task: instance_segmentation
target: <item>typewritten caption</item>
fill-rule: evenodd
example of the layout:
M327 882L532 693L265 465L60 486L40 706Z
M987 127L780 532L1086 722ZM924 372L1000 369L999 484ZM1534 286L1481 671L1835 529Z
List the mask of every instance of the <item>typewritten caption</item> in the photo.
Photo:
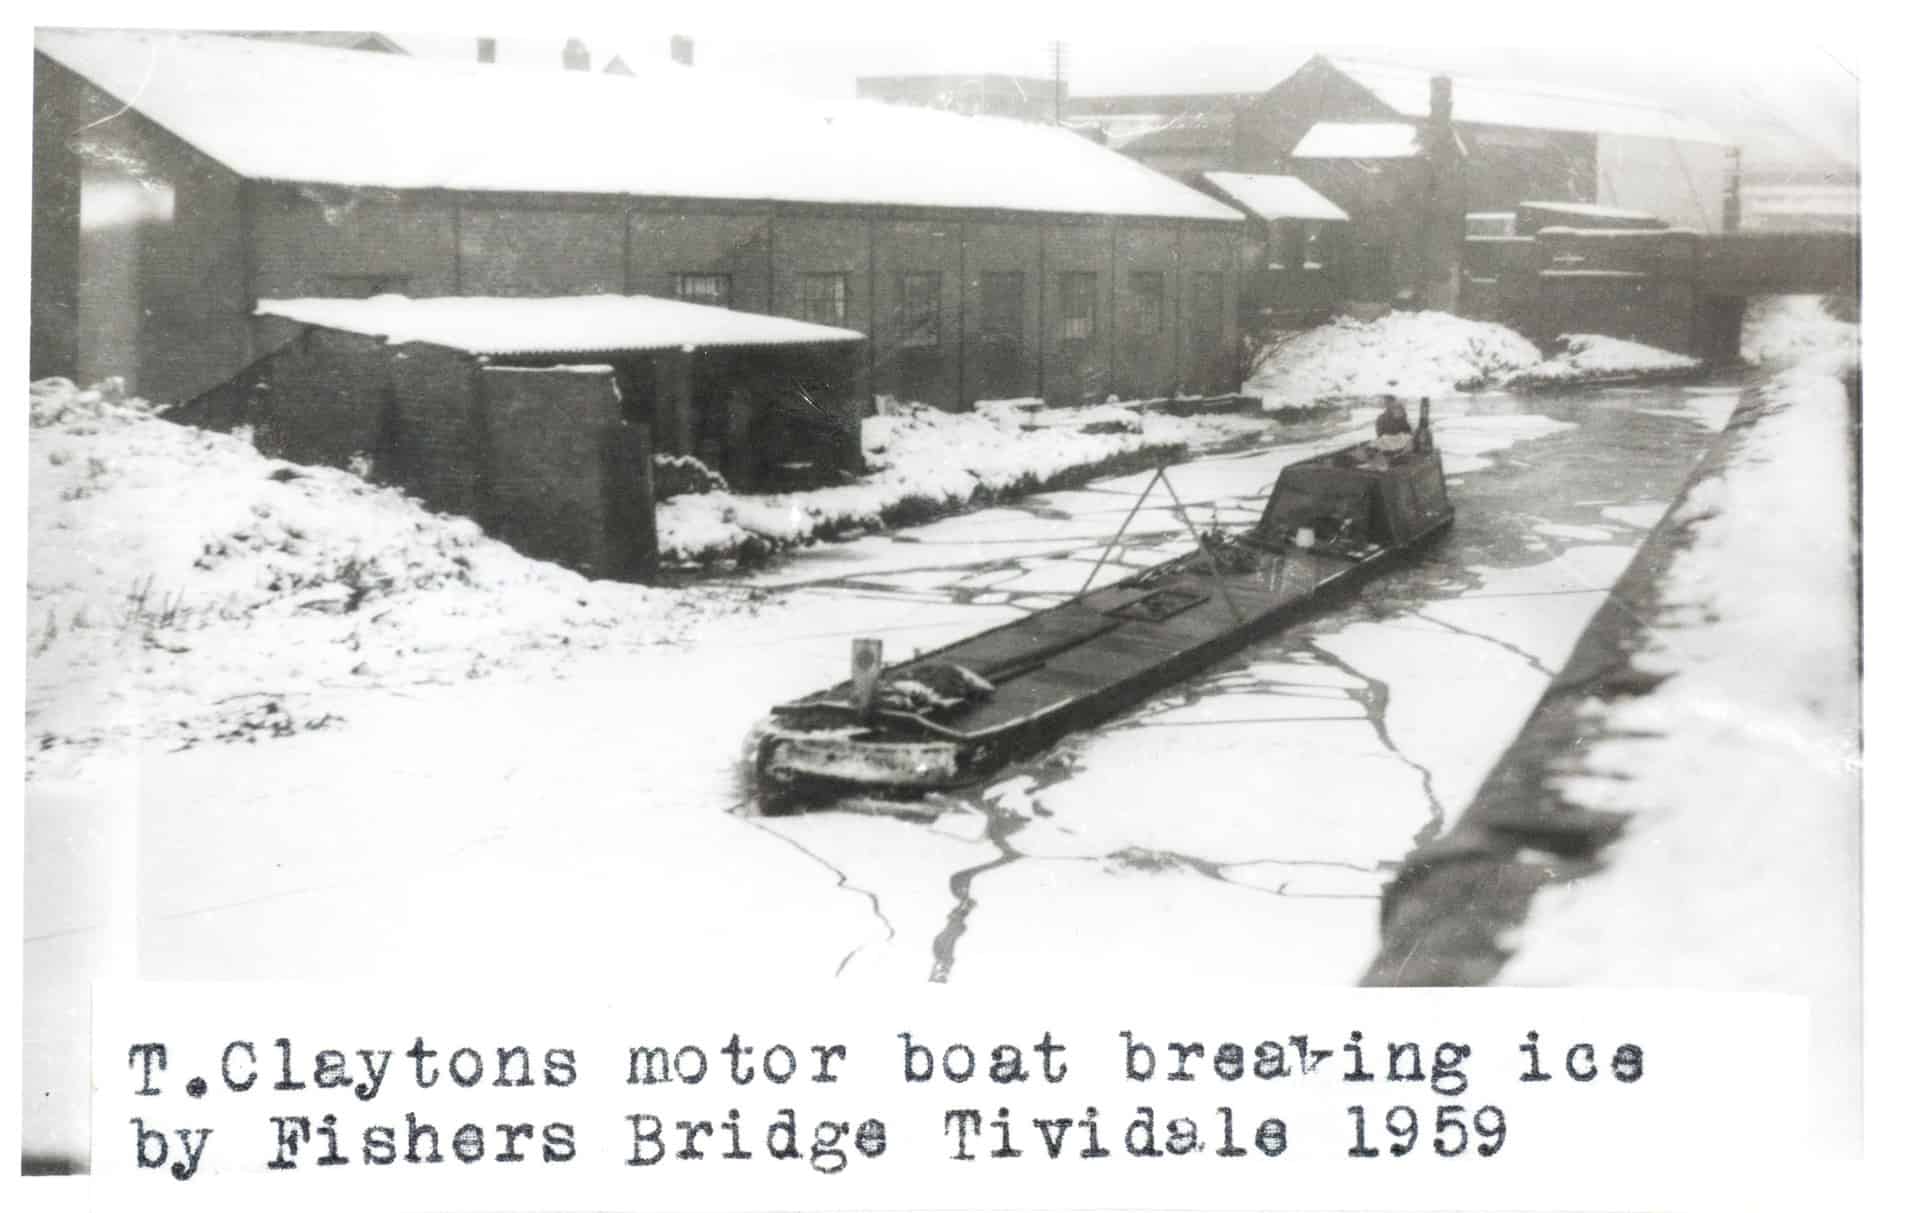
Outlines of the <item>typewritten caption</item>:
M1196 1157L1256 1166L1303 1156L1378 1165L1415 1155L1469 1165L1499 1158L1511 1142L1533 1131L1531 1091L1596 1091L1659 1100L1659 1063L1652 1050L1632 1039L1572 1039L1533 1029L1507 1039L1377 1038L1364 1030L1227 1041L1120 1030L1085 1038L1044 1029L1022 1042L950 1039L902 1029L887 1040L780 1041L736 1031L697 1041L657 1039L597 1052L566 1043L463 1043L421 1035L371 1046L251 1035L197 1048L154 1038L123 1047L125 1117L117 1167L187 1182L214 1168L289 1173L325 1168L568 1167L587 1159L637 1170L781 1165L829 1177L890 1159L984 1167L1020 1160L1075 1165L1158 1164ZM217 1127L181 1114L215 1102L240 1111ZM602 1093L574 1115L566 1095L596 1073ZM860 1107L888 1085L915 1097L902 1121L900 1099L876 1099L885 1109ZM514 1097L536 1094L541 1115L517 1116Z

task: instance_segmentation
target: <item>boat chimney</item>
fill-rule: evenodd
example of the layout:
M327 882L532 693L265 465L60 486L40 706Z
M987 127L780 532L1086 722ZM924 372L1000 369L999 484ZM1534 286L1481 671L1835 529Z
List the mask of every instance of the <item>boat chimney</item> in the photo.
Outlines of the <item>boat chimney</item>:
M882 642L879 638L853 638L851 649L851 677L854 705L862 719L870 718L875 708L882 664Z

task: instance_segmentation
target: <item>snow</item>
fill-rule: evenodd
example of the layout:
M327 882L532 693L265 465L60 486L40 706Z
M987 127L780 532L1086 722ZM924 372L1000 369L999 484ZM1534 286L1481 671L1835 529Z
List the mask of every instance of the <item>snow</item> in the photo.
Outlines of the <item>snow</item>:
M1204 179L1222 190L1231 198L1264 220L1295 219L1333 221L1346 221L1350 217L1342 209L1296 177L1277 175L1210 172L1203 174Z
M1622 376L1694 371L1704 368L1702 360L1648 345L1596 334L1571 334L1562 339L1564 348L1551 358L1510 377L1509 384L1532 386L1567 385Z
M1517 205L1522 208L1531 208L1561 214L1589 218L1640 221L1656 221L1657 217L1644 211L1584 203L1555 201L1524 201Z
M1107 404L1081 408L1035 410L1027 400L984 402L973 413L957 414L882 397L881 413L862 422L863 449L870 473L854 484L793 493L748 496L719 491L675 496L659 504L656 516L662 557L671 563L708 564L746 554L758 556L863 529L879 529L904 519L924 518L1059 484L1121 461L1176 462L1191 449L1229 444L1272 429L1259 418L1143 414L1136 405Z
M1071 131L1046 125L858 101L819 101L767 91L658 60L634 63L635 76L441 61L211 35L105 30L39 30L35 47L246 179L379 188L547 192L949 207L1241 221L1240 212Z
M261 624L196 634L275 688L297 717L334 713L329 726L181 749L166 721L212 709L227 691L208 652L127 643L96 673L121 699L75 684L106 716L99 746L56 746L29 765L26 802L24 1086L39 1097L23 1123L28 1150L85 1153L87 982L100 976L238 980L313 977L317 955L337 981L434 980L514 964L516 980L560 985L605 962L605 934L572 925L624 922L652 972L696 971L724 952L774 987L841 979L871 991L926 979L944 937L954 981L1012 989L1011 981L1244 971L1247 939L1273 940L1287 982L1347 984L1377 944L1378 888L1430 814L1424 768L1444 812L1460 806L1545 683L1518 645L1548 664L1562 660L1626 554L1618 539L1482 569L1472 543L1375 582L1377 593L1277 644L1206 676L1205 697L1173 695L1067 749L1085 765L1065 783L1047 759L981 795L913 806L859 805L783 819L743 817L738 747L764 709L845 676L849 636L884 636L890 660L933 648L1057 601L1045 588L1077 589L1152 475L1145 471L807 553L753 578L754 590L649 590L585 582L478 541L527 580L387 593L347 616L261 606ZM199 553L200 517L216 530L284 492L315 492L331 538L451 524L332 471L281 483L242 443L133 415L100 422L104 399L48 388L35 391L34 474L73 477L33 488L30 584L73 560L60 546L143 567L164 562L115 552L119 539ZM1199 459L1169 473L1196 524L1251 522L1282 466L1370 433L1371 417L1308 437ZM1527 400L1435 401L1450 473L1489 465L1497 451L1574 427L1533 413ZM315 654L334 625L392 606L407 645L388 677L339 676ZM1227 789L1159 819L1127 802L1146 753ZM1113 559L1134 567L1192 547L1159 490L1143 505ZM481 615L539 616L577 590L593 600L567 646L519 645ZM143 491L73 517L97 535L52 526L62 486L85 484L88 456L112 457L105 493L137 480ZM942 440L913 410L889 411L883 427L899 449ZM125 570L89 581L95 611L118 609ZM476 609L445 641L426 596ZM443 644L502 658L477 679L436 648ZM1196 423L1144 414L1141 429ZM1598 441L1572 458L1614 459ZM114 712L155 725L112 729ZM448 930L481 915L486 931Z
M1691 539L1669 568L1637 667L1668 678L1647 695L1587 704L1593 738L1560 778L1560 792L1575 804L1634 815L1601 870L1583 880L1550 886L1539 895L1501 980L1520 985L1649 985L1793 993L1814 998L1815 1073L1828 1073L1831 1106L1816 1109L1811 1121L1843 1141L1857 1112L1848 1104L1859 990L1859 660L1849 403L1834 364L1801 366L1770 381L1754 423L1730 434L1731 453L1723 470L1694 484L1675 510Z
M1638 99L1602 92L1558 85L1463 76L1453 76L1453 115L1456 122L1520 128L1587 132L1723 145L1727 141L1708 124ZM1404 117L1422 119L1428 116L1432 73L1415 68L1336 57L1331 64Z
M1787 365L1818 357L1858 358L1860 325L1837 318L1817 295L1757 297L1749 300L1742 332L1741 349L1743 359L1763 365Z
M1277 342L1261 357L1245 387L1248 394L1261 396L1267 409L1301 406L1329 398L1393 394L1404 398L1437 397L1498 382L1513 372L1542 361L1538 348L1503 325L1460 318L1443 312L1395 312L1366 323L1346 317Z
M389 294L365 299L306 298L260 301L256 313L381 338L396 344L417 340L477 354L521 354L854 342L866 339L856 331L650 296L604 295L532 298L464 296L415 299Z
M1417 157L1421 154L1419 128L1410 123L1362 123L1318 122L1301 138L1291 152L1295 159L1393 159Z
M82 393L64 379L35 383L30 398L27 731L39 762L63 746L94 746L110 736L158 738L179 746L332 727L334 692L391 691L437 682L461 682L532 665L549 667L590 651L671 642L703 611L732 609L729 596L716 590L689 597L586 579L559 567L525 558L462 518L432 514L392 489L375 487L342 470L294 465L260 456L244 437L181 427L153 416L141 400L121 398L116 385Z

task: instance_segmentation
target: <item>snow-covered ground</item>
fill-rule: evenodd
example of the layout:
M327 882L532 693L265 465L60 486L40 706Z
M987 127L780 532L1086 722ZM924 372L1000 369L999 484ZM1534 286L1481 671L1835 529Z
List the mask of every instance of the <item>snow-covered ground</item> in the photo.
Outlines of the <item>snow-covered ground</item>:
M1784 366L1799 363L1811 357L1834 355L1858 357L1860 325L1837 317L1820 295L1764 296L1749 301L1742 332L1742 357L1763 366Z
M504 667L565 665L608 647L644 647L673 642L699 615L749 606L738 594L707 590L673 593L587 579L488 539L470 520L429 513L393 489L375 487L348 472L263 458L244 436L198 430L157 419L142 401L124 399L113 383L83 393L63 379L33 385L30 404L27 729L31 765L64 746L97 744L111 735L150 737L175 746L333 727L332 700L371 691L399 693L423 683L460 683Z
M1507 378L1508 385L1533 387L1564 386L1631 375L1638 376L1698 371L1704 366L1700 359L1603 335L1573 334L1564 338L1561 349L1550 358Z
M1566 335L1559 351L1549 358L1531 342L1502 325L1431 312L1394 312L1371 322L1342 317L1329 324L1281 337L1260 356L1245 390L1260 397L1269 411L1328 399L1393 395L1406 399L1443 396L1501 385L1560 385L1632 375L1662 375L1701 368L1698 360L1644 344L1589 334Z
M265 461L238 440L183 429L70 396L36 429L30 575L39 595L27 639L38 717L91 742L36 752L27 789L27 1069L29 1150L84 1151L86 982L97 976L243 979L328 974L345 980L513 969L517 980L563 984L603 965L613 929L653 972L696 971L724 953L771 984L836 978L878 987L933 977L1001 985L1132 971L1183 978L1244 969L1246 939L1283 940L1286 972L1300 982L1351 981L1374 946L1378 889L1412 841L1461 809L1733 397L1726 390L1611 395L1545 404L1494 396L1439 400L1434 413L1463 520L1432 563L1383 580L1355 605L1016 771L991 788L901 814L859 806L789 818L747 817L736 757L764 707L842 676L851 635L881 636L893 656L945 643L1076 591L1148 480L1143 472L805 552L730 586L652 591L588 582L530 562L348 476ZM1371 417L1306 443L1214 455L1171 471L1194 523L1248 521L1283 464L1370 430ZM111 622L137 576L195 605L191 626L86 628L79 661L60 650L80 609ZM174 720L219 720L218 696L271 689L312 729L202 727L183 749ZM1183 525L1158 495L1139 513L1116 559L1134 565L1188 546ZM275 591L346 562L343 552L452 571L436 590L356 575ZM206 545L268 528L272 541L195 570ZM1199 781L1232 791L1159 814L1143 792L1175 795ZM233 620L201 608L217 587L243 608ZM371 639L387 664L374 676L353 673ZM33 653L49 616L55 641Z
M1660 586L1660 604L1633 665L1667 679L1648 695L1586 705L1594 740L1569 760L1558 790L1577 806L1631 812L1631 824L1599 872L1577 882L1551 885L1538 896L1501 980L1514 984L1690 987L1803 994L1813 999L1816 1074L1829 1079L1811 1121L1829 1141L1848 1142L1857 1131L1860 964L1860 673L1850 404L1840 377L1850 359L1843 349L1773 378L1752 424L1733 431L1724 468L1692 486L1673 519L1689 536ZM1825 325L1791 342L1798 349L1816 348Z
M744 553L761 555L910 520L920 520L1119 469L1119 465L1177 461L1197 452L1274 433L1260 418L1237 416L1178 416L1143 412L1138 402L1032 412L1012 402L960 414L882 399L880 412L862 423L862 441L869 472L856 483L802 492L754 495L717 491L676 496L662 503L656 515L663 558L671 563L709 564Z
M1514 371L1539 363L1543 355L1531 342L1500 325L1429 311L1395 312L1369 322L1341 316L1329 324L1281 337L1259 360L1245 388L1249 394L1261 396L1269 409L1308 404L1327 398L1393 394L1406 398L1446 396L1495 383Z

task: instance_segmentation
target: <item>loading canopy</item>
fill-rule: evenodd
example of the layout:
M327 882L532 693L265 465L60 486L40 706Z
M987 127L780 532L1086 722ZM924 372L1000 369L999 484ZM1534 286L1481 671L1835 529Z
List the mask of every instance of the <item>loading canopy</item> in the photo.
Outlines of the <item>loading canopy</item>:
M391 343L424 342L479 355L532 355L680 349L838 344L864 341L859 332L794 320L647 296L604 295L533 298L503 297L441 297L414 299L396 294L360 299L307 298L260 301L255 314L384 339Z

